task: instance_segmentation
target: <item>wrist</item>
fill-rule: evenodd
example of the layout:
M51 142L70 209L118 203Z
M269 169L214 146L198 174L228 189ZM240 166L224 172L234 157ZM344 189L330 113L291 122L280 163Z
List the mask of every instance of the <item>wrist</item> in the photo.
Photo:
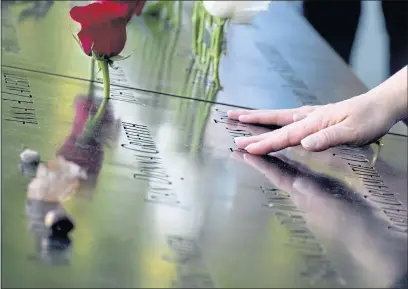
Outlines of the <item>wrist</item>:
M378 105L382 108L381 113L386 113L397 122L402 120L408 118L408 112L407 79L407 67L404 68L376 87L364 94L370 98Z

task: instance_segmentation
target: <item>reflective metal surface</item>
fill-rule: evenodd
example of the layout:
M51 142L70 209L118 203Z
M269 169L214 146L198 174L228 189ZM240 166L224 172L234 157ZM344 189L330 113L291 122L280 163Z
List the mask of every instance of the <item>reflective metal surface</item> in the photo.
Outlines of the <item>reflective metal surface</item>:
M284 108L310 103L326 103L364 92L365 88L340 60L298 15L283 3L274 3L269 12L258 16L252 26L230 26L228 34L228 53L221 61L220 73L223 90L217 93L200 72L191 68L189 18L189 7L185 4L182 16L184 26L178 31L164 31L161 22L149 16L132 19L126 51L138 48L112 75L114 85L100 124L92 128L90 136L84 140L78 137L89 115L95 116L101 105L102 85L91 81L96 73L89 58L83 55L70 34L68 11L76 3L52 1L25 3L10 1L7 6L2 2L2 29L7 28L7 47L2 43L2 286L51 288L92 287L258 288L389 287L402 286L407 276L407 137L389 134L383 139L385 144L373 168L376 146L360 148L342 147L311 154L300 147L290 148L266 157L250 156L235 148L233 137L261 133L271 129L241 124L227 119L225 112L233 106ZM86 178L72 177L53 180L48 187L35 186L42 182L41 170L69 172L74 163L87 173ZM19 156L26 147L41 153L41 164L22 164ZM406 134L406 126L395 126L393 133ZM57 230L70 231L66 237L56 234Z
M223 89L208 100L231 105L255 108L289 108L302 105L334 102L363 93L368 90L346 65L328 46L305 20L283 1L275 1L268 12L260 14L251 25L230 25L227 35L227 54L222 57L220 67L220 78ZM168 26L159 19L148 15L134 18L128 26L128 40L123 55L132 53L132 57L118 64L120 69L112 72L114 82L122 86L192 98L203 98L207 80L199 86L195 84L204 78L191 57L191 2L184 0L182 12L175 16L180 18L180 26ZM35 17L22 17L34 4L22 4L8 5L2 13L13 20L7 24L18 35L12 34L16 40L5 42L21 48L21 53L17 54L18 48L7 49L2 58L4 65L83 79L94 79L91 69L92 63L89 57L84 55L71 35L78 27L69 17L69 9L74 5L83 5L87 2L75 1L43 1ZM398 123L391 132L408 136L408 130L406 124Z
M343 147L320 153L308 153L298 146L264 158L246 155L234 148L233 136L266 132L265 128L244 125L225 119L226 106L137 91L133 102L111 100L103 118L102 126L94 131L87 146L80 146L73 140L86 112L95 110L102 94L100 85L3 67L2 98L3 127L2 165L2 274L4 287L198 287L392 287L407 275L407 223L406 212L407 178L406 163L388 157L392 154L405 155L406 138L387 136L385 148L373 169L368 165L373 155L372 148L355 149ZM89 171L88 180L81 181L74 195L53 202L49 197L34 196L28 188L35 172L22 176L19 167L19 155L25 146L40 152L43 163L59 155ZM60 212L72 219L75 226L68 239L52 238L44 233L44 218L51 212Z

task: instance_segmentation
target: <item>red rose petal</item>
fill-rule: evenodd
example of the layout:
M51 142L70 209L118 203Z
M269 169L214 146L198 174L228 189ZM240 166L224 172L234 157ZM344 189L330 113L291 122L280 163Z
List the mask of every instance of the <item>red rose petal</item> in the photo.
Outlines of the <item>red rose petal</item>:
M102 1L92 3L86 6L81 6L73 7L70 12L71 18L81 24L81 31L77 34L85 53L90 56L92 55L91 47L97 54L109 57L117 55L123 50L126 42L126 24L128 19L127 14L129 12L129 8L128 4L109 1Z

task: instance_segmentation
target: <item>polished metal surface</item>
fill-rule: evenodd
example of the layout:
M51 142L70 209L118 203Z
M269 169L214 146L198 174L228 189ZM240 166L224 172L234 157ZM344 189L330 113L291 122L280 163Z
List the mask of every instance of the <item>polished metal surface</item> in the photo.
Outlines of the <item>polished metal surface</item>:
M319 153L308 153L298 146L266 157L247 156L234 147L233 136L264 133L266 128L245 125L226 119L228 106L134 90L133 100L111 99L100 128L95 130L87 146L77 145L73 139L87 109L100 103L101 84L2 67L2 286L6 288L118 287L233 288L285 287L320 288L393 287L403 281L407 272L407 185L406 154L406 138L391 135L385 138L385 146L373 169L370 165L375 147L359 148L340 147ZM36 171L22 174L18 156L25 147L38 151L43 161L53 160L58 155L78 164L90 173L75 194L59 203L33 196L27 187ZM68 240L52 239L45 234L44 216L57 209L65 211L76 225Z
M220 65L220 78L223 89L206 100L230 105L266 109L289 108L309 104L322 104L342 100L365 92L367 88L352 74L347 66L328 46L305 20L283 1L272 2L269 12L259 14L252 25L230 25L227 34L227 54L222 57ZM182 0L183 8L178 15L181 23L179 27L166 25L159 19L147 15L134 18L128 26L128 40L123 55L132 53L132 57L117 64L120 68L116 71L112 71L114 83L122 86L198 99L205 99L204 89L208 82L194 63L191 54L191 2ZM2 59L4 65L83 79L94 79L92 72L92 63L89 57L84 55L71 35L78 28L69 16L69 9L74 5L83 5L87 2L75 1L42 1L35 10L34 4L17 1L1 11L11 19L7 25L16 31L17 37L13 34L21 50L19 54L14 51L4 53ZM391 132L408 137L408 127L401 122L392 128ZM134 98L130 93L127 97Z
M84 55L71 35L71 28L76 29L68 14L70 7L84 1L2 1L2 287L57 288L81 287L174 288L271 288L296 287L300 288L339 287L393 288L406 282L408 269L407 254L407 127L399 123L384 139L384 145L372 168L376 146L360 148L342 147L312 154L297 146L265 157L250 156L235 148L234 136L258 134L270 129L242 124L227 119L225 112L232 106L259 108L283 108L336 101L365 92L366 88L302 18L283 2L272 3L270 11L259 15L251 26L230 26L227 35L227 54L221 60L220 74L223 90L216 92L202 73L195 68L190 53L191 36L189 3L185 4L181 12L182 26L170 28L151 16L134 18L128 28L128 40L124 55L136 49L130 58L118 64L120 69L111 71L112 81L111 97L100 127L96 128L85 146L78 142L77 132L90 112L94 114L101 100L102 88L90 58ZM89 173L69 197L64 195L72 183L64 184L52 195L35 195L28 185L34 181L37 167L20 163L20 154L26 147L40 152L42 162L52 164L59 155L78 165ZM47 227L50 212L56 219L71 220L75 226L68 238L50 236Z

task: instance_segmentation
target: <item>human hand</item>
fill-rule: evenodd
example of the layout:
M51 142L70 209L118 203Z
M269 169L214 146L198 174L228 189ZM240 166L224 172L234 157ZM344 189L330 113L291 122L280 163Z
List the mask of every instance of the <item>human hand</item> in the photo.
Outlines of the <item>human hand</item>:
M286 126L280 129L260 135L244 138L236 138L235 141L238 147L244 149L253 154L264 154L300 144L309 151L321 151L333 146L345 144L362 145L374 142L387 133L396 122L408 118L407 75L408 70L406 66L381 84L364 94L337 103L320 106L305 106L300 108L284 110L237 110L228 112L228 117L245 123Z
M363 94L338 103L318 106L305 106L293 109L277 110L236 110L228 111L229 118L245 123L254 124L283 126L282 128L260 135L235 139L236 145L252 154L265 154L301 144L306 149L312 151L322 151L334 146L345 144L364 145L376 141L388 132L397 121L384 100L368 94Z

